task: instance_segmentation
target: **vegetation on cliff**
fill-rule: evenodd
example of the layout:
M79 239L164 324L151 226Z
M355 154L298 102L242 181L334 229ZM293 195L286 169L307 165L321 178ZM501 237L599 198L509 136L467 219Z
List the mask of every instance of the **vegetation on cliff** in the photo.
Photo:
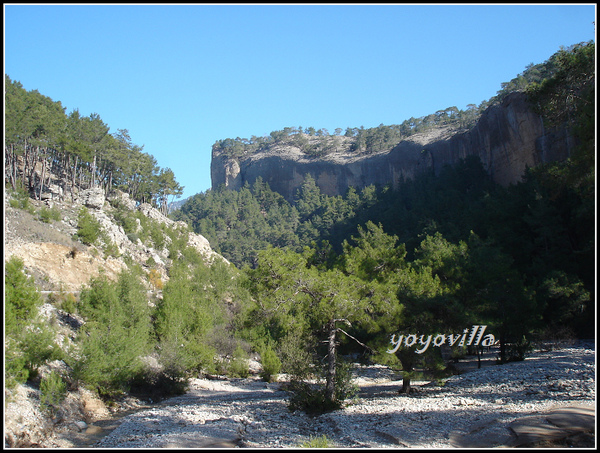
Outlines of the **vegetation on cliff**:
M356 154L369 154L388 151L400 142L417 133L423 133L435 128L446 127L455 130L467 130L476 124L483 111L490 106L501 102L511 92L525 90L546 80L552 79L553 75L562 68L564 55L574 55L582 45L577 45L561 50L544 63L528 65L524 71L510 81L501 84L501 88L494 97L477 105L470 103L464 111L453 106L419 118L412 117L399 124L391 125L380 125L372 128L356 127L338 128L332 133L326 129L316 129L312 127L287 127L264 136L253 136L249 138L230 138L219 140L213 145L213 156L221 155L231 158L243 158L258 152L267 152L274 146L290 146L298 148L308 157L319 158L336 151L343 151ZM594 48L593 44L587 43L584 48ZM566 113L565 108L560 110Z

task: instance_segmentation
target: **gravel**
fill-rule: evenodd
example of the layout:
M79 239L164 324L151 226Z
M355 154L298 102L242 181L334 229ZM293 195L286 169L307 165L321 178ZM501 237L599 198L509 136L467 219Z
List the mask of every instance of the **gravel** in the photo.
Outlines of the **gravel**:
M187 394L164 401L159 405L125 417L119 426L94 446L108 448L135 448L194 447L215 445L259 448L287 448L298 447L311 438L327 436L332 448L396 448L400 447L439 448L455 447L454 440L463 436L478 437L491 447L502 445L509 434L508 425L518 418L542 413L554 408L576 404L595 405L595 346L590 343L556 351L536 352L522 362L486 367L448 378L441 386L433 382L415 381L416 393L408 396L397 393L401 383L391 370L384 366L355 367L355 382L360 388L359 396L343 409L314 417L298 412L291 413L287 407L288 394L281 389L281 383L267 383L254 379L220 381L201 379L194 379Z

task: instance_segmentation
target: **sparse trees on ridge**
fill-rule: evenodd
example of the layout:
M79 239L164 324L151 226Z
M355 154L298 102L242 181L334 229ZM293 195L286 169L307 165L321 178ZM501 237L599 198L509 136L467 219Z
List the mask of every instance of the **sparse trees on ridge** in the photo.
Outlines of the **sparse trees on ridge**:
M161 169L152 155L143 152L143 147L133 143L127 130L121 129L112 134L96 112L84 117L76 108L67 115L61 103L41 94L36 90L26 91L20 82L13 81L5 74L5 180L14 190L21 184L37 199L41 199L43 192L50 182L48 178L53 174L61 178L64 193L70 193L73 198L77 189L100 186L107 192L114 188L121 189L137 201L153 203L157 208L163 204L166 196L180 196L183 190L169 169Z

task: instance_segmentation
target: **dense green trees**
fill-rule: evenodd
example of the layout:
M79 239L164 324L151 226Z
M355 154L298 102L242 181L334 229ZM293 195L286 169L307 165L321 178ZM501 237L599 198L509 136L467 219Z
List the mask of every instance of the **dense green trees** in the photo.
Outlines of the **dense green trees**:
M314 251L308 248L301 254L287 250L271 248L260 252L257 268L248 271L251 291L258 303L252 318L255 323L258 319L265 327L269 338L279 343L288 339L287 335L282 337L281 333L293 333L298 336L310 339L310 350L316 353L315 363L327 360L324 368L325 384L323 391L325 405L330 408L339 407L341 396L336 390L336 378L338 371L338 355L337 351L340 334L349 335L345 330L356 324L374 326L378 323L373 318L383 316L390 316L393 311L398 309L393 292L374 281L363 279L346 272L339 266L330 267L312 264L310 259ZM325 348L320 352L319 339L325 344Z
M350 188L345 196L330 197L322 194L312 178L307 178L298 192L294 205L288 203L261 181L238 192L220 189L193 197L174 217L191 222L197 232L209 238L213 247L238 266L257 266L257 252L270 244L300 253L304 246L314 247L324 241L329 242L329 251L322 249L321 261L330 259L324 255L348 253L343 243L370 221L381 226L403 244L407 261L418 260L419 266L411 271L417 276L431 266L431 279L440 279L444 291L449 291L451 281L456 286L464 285L468 278L457 274L472 271L470 282L480 279L479 290L492 295L494 281L476 273L497 261L498 266L487 270L502 275L510 269L511 273L505 276L511 283L506 288L507 294L523 292L523 300L515 295L507 296L520 307L535 306L538 323L537 327L554 325L549 310L538 319L550 282L556 280L555 271L562 274L566 287L581 288L580 306L570 318L569 327L581 335L591 335L591 325L586 320L593 308L593 291L594 209L586 192L561 177L559 186L550 183L572 165L569 161L529 170L522 182L506 188L494 185L477 159L469 158L455 166L444 168L439 176L425 175L401 183L397 189L368 187L359 192ZM432 258L454 244L467 244L473 253L480 254L481 266L470 267L460 261L448 261L440 268L443 257ZM461 293L462 300L455 297L453 303L459 306L478 300L477 291L472 294ZM423 247L429 243L427 254ZM503 279L494 284L502 286ZM424 244L424 236L431 236Z
M182 190L170 169L161 169L154 158L143 151L143 147L133 144L127 130L119 130L114 134L109 133L109 126L105 124L96 112L84 117L76 108L67 115L61 103L41 94L36 90L26 91L20 82L14 81L5 74L5 181L15 189L21 184L39 200L49 183L50 172L62 179L64 193L72 193L80 188L101 186L107 192L114 188L118 188L129 194L134 200L152 203L156 206L164 208L168 196L180 196Z
M23 383L29 378L35 377L38 368L48 360L61 359L62 355L54 340L55 334L38 316L41 299L33 280L24 273L24 264L21 259L13 257L5 264L5 383L7 387L11 387L18 383Z

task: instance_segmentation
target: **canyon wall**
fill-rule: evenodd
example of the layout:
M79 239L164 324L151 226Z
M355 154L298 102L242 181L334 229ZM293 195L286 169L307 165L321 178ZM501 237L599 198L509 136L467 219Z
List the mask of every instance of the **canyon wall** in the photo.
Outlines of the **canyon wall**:
M520 181L527 167L532 167L544 162L563 160L568 157L574 145L572 138L564 131L546 131L541 117L532 110L523 93L516 92L510 94L499 104L491 106L484 112L475 126L469 130L460 132L441 127L424 133L414 134L387 151L374 154L355 154L348 152L335 152L319 158L310 158L296 147L274 144L265 150L240 158L233 158L213 152L211 166L212 188L224 185L233 190L239 189L247 182L251 184L260 177L288 200L292 200L307 174L312 176L323 193L330 195L343 195L350 186L360 189L371 184L395 186L404 179L411 179L418 173L432 171L437 175L445 165L452 165L470 155L478 156L493 180L499 184L506 186Z

